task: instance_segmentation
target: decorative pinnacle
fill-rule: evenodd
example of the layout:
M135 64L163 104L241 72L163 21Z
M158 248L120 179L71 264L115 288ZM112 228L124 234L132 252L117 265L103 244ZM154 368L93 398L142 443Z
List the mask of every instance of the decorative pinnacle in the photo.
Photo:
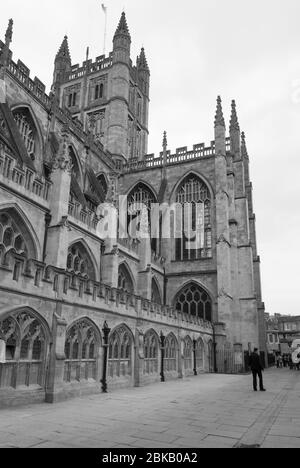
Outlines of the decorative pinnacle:
M9 47L12 41L13 31L13 19L10 19L9 22L5 37L5 42L7 47Z
M163 148L165 152L167 149L168 142L167 141L167 132L165 131L163 135Z
M69 36L65 35L62 43L56 56L56 58L66 58L71 61L70 51L69 50L68 37Z
M241 138L241 147L242 157L248 158L248 153L247 149L245 133L243 132L242 131Z
M125 12L123 11L116 31L115 36L119 34L124 34L130 37L130 34L129 29L127 23Z
M215 127L220 126L224 127L225 129L225 121L222 108L222 101L220 96L218 96L217 101L217 107L215 119Z
M230 124L230 132L236 131L240 131L240 128L238 120L236 108L236 103L234 99L231 106L232 108L232 110Z
M145 53L145 50L143 46L141 50L140 56L138 56L137 61L137 67L141 69L149 71L149 67L147 61Z

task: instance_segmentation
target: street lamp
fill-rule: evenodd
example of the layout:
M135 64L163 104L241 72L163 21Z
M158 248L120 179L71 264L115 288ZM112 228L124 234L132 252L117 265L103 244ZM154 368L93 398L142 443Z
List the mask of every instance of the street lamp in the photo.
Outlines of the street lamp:
M165 337L163 334L163 332L162 331L160 336L161 346L161 375L160 373L161 378L161 382L165 382L164 367L165 349Z
M107 393L107 365L108 349L109 335L111 330L108 326L107 322L105 320L104 325L102 330L103 334L103 351L104 349L103 358L103 373L101 382L102 384L102 391L103 393Z

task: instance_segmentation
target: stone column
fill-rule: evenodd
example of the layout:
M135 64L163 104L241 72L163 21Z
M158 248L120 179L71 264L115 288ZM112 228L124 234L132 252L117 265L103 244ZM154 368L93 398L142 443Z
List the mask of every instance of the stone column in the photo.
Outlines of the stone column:
M139 387L142 384L143 380L144 358L144 334L141 330L137 329L136 331L135 338L135 353L134 374L134 383L135 387Z
M67 323L61 316L55 313L53 319L52 331L53 341L50 350L50 359L46 387L46 403L53 403L61 401L67 398L67 396L64 392L64 375L65 353L65 344Z
M227 179L226 141L226 131L221 102L221 98L219 96L215 124L215 145L216 149L215 164L216 186L216 223L217 245L217 270L218 292L218 320L224 322L228 325L228 334L231 334L232 314L232 298L231 275L231 249L229 227L229 199Z
M67 222L68 216L71 178L72 164L69 153L69 136L67 126L63 126L62 136L58 153L55 159L51 176L51 180L53 184L51 192L50 204L52 220L48 229L48 233L45 260L46 264L58 267L64 269L66 268L68 245L68 224Z

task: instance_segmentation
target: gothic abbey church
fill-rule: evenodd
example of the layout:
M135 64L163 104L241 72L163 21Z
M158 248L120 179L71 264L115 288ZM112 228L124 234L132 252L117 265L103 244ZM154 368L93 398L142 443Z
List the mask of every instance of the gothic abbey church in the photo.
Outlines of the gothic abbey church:
M138 386L216 371L243 372L244 355L255 346L265 352L264 306L261 293L260 264L257 248L248 155L244 133L240 131L235 102L233 100L229 136L226 132L221 99L218 97L213 140L210 145L196 144L191 151L184 146L171 153L164 134L162 151L159 155L148 154L148 125L150 74L144 48L134 64L130 58L131 38L124 12L113 37L113 51L107 56L100 56L94 61L87 58L83 65L72 65L67 36L56 54L52 88L49 96L39 78L30 79L30 69L21 61L14 61L12 51L13 23L10 19L4 42L0 41L0 380L0 406L46 401L51 403L72 397L108 391L122 387ZM202 240L196 249L188 249L185 236L152 236L150 208L154 204L202 205ZM100 238L98 227L102 216L99 209L105 202L120 212L120 199L126 200L129 219L134 217L132 206L141 203L147 207L140 223L149 232L149 236L120 236ZM196 211L192 209L193 224L199 223Z

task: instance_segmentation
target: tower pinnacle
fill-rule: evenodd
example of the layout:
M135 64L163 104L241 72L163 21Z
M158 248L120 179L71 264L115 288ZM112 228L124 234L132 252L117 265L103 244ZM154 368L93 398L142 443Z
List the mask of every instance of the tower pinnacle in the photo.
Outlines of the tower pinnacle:
M247 148L246 141L245 133L243 132L242 131L241 138L241 153L243 158L248 158L249 156L248 157L248 152Z
M13 21L11 18L9 21L8 27L6 31L5 38L5 44L3 48L2 53L0 57L0 79L3 79L7 65L8 65L9 53L10 43L11 45L13 34Z
M13 31L13 20L11 19L10 18L9 22L5 37L6 46L9 47L12 41Z
M62 43L56 56L56 60L60 58L66 59L70 61L71 63L71 57L69 49L68 38L68 37L69 36L65 35Z
M168 132L164 131L163 138L163 150L166 151L167 151L167 144L168 146L167 139L167 133Z
M234 99L231 106L232 110L230 124L230 132L236 131L240 131L240 128L238 120L236 108L236 103Z
M224 127L225 129L225 121L222 108L222 101L220 96L218 96L217 101L217 107L215 119L215 127L220 126Z
M129 29L127 23L125 12L123 10L117 29L115 33L115 37L118 35L126 35L130 38L131 38L130 36Z
M140 70L144 70L149 72L149 68L145 53L145 51L144 47L142 47L141 52L137 59L137 66Z

